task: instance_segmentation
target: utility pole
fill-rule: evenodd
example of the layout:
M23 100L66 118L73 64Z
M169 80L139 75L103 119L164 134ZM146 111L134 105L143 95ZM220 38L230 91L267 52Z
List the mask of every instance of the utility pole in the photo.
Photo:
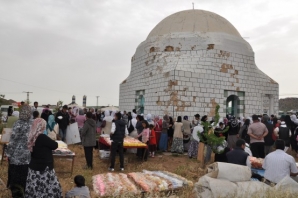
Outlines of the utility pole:
M97 100L97 104L96 102L97 106L97 110L98 108L98 98L101 96L96 96Z
M27 93L27 103L29 106L29 94L34 92L27 92L23 91L23 93Z

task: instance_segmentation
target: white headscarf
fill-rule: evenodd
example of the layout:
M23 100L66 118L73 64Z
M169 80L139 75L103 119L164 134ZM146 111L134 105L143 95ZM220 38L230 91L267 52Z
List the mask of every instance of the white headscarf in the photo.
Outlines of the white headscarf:
M292 122L297 125L298 125L298 120L296 116L297 115L291 115L290 117Z
M12 116L17 117L19 117L19 111L13 111Z
M105 110L105 116L103 120L107 122L112 122L113 118L110 114L110 111L109 110Z
M116 111L112 111L111 116L113 119L116 113Z
M131 122L135 129L137 121L136 119L137 115L138 114L133 113L132 114L132 118Z
M197 134L198 132L202 133L204 131L203 127L199 124L195 127L194 128L192 134L193 139L199 142L200 140L200 139Z

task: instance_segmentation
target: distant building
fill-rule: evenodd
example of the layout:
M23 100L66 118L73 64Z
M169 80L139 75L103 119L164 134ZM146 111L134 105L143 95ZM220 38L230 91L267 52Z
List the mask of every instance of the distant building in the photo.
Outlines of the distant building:
M141 113L149 113L157 115L169 114L173 116L182 115L192 116L198 113L214 116L216 104L220 105L220 115L232 114L236 116L247 116L256 113L278 114L279 85L257 67L255 63L254 52L248 42L242 37L234 26L224 18L214 13L201 10L186 10L171 15L162 20L149 34L146 40L139 45L131 60L131 72L127 79L120 84L120 110L129 110L136 109Z

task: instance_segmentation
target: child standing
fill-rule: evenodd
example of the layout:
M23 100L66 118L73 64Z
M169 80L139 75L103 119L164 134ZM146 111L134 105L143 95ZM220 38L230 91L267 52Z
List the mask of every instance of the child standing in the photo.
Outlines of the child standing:
M148 145L150 131L149 129L149 125L147 121L142 121L143 131L135 138L140 138L138 137L142 136L142 142ZM142 149L142 156L143 156L145 161L147 161L148 153L148 149ZM144 153L145 151L145 155Z
M150 124L149 127L151 131L150 133L149 140L149 153L150 157L154 158L155 153L156 149L156 135L154 129L154 125Z
M78 175L74 177L74 182L76 185L76 187L75 187L66 193L65 197L68 198L75 197L86 198L90 198L90 192L88 187L86 186L85 185L85 179L82 175Z

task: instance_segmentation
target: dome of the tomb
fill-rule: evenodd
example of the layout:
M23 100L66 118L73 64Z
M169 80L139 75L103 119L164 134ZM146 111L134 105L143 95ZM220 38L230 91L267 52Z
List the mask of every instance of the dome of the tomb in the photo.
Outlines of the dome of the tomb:
M204 33L211 32L224 33L239 37L241 36L235 27L227 20L219 15L212 12L202 10L198 10L194 9L195 10L187 10L175 13L167 17L157 24L154 28L149 34L147 38L157 36L161 36L166 34L182 32L190 32L194 33L199 32Z

